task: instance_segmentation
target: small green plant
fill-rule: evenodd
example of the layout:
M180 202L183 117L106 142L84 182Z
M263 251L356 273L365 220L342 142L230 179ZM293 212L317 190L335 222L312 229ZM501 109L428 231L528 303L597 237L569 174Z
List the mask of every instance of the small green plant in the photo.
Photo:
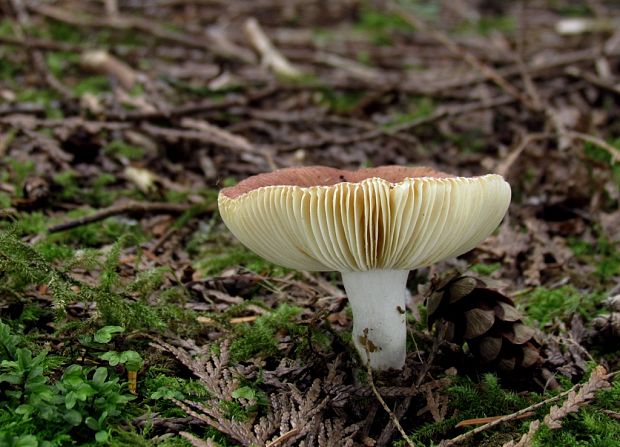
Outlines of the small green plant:
M8 325L0 322L0 422L0 445L58 445L73 440L84 440L93 439L100 444L108 440L112 424L120 417L126 416L126 404L135 398L123 391L118 377L110 376L107 367L85 367L75 364L65 367L60 378L56 383L49 378L57 374L51 367L54 363L48 356L48 352L44 350L35 355L29 348L23 347L25 342L24 338L12 333Z

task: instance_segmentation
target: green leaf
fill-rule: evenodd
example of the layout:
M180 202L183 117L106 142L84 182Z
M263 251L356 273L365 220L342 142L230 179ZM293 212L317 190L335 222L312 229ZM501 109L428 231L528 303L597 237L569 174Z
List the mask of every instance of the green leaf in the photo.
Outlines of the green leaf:
M256 391L248 386L244 386L239 388L232 392L232 397L235 398L242 398L246 399L251 400L255 399L256 395Z
M164 398L165 399L175 398L178 399L184 399L185 395L179 391L175 390L165 387L160 387L150 395L150 398L156 400Z
M16 415L17 414L24 415L28 415L32 414L35 410L36 409L32 405L24 404L23 405L19 405L15 410Z
M76 364L69 366L65 371L63 375L63 381L68 378L71 377L81 377L82 371L82 367L79 365L74 365Z
M106 431L102 430L103 431L99 431L95 434L95 438L98 443L103 443L107 441L108 439L108 434Z
M108 375L108 370L104 367L98 367L95 372L93 376L92 381L95 385L102 386L105 382Z
M84 382L75 392L75 394L78 400L84 401L89 397L94 395L97 394L97 391L89 385L85 383Z
M82 384L84 383L84 378L80 376L74 375L70 375L68 376L64 376L62 381L65 386L72 387L78 387Z
M94 341L100 343L106 343L110 342L114 334L124 332L124 328L120 326L105 326L100 329L95 333L94 337Z
M82 416L80 412L76 410L73 409L66 412L63 416L64 420L66 421L73 426L77 426L81 424L82 420Z
M115 366L122 362L122 358L120 354L116 351L109 351L100 355L100 359L108 361L109 365L111 366Z
M22 435L14 442L13 446L18 447L38 447L39 445L37 438L33 435Z
M85 423L88 427L89 428L93 430L99 430L100 428L99 424L97 420L90 416L89 416L85 419Z
M131 351L124 351L121 355L121 363L125 363L128 371L137 371L141 368L143 364L143 360L139 353L135 351L129 350Z
M76 392L70 391L65 397L65 405L67 409L72 409L75 405L77 402L77 397L75 393Z
M1 374L0 377L0 383L4 382L15 385L20 384L22 380L21 375L13 374ZM6 365L2 365L3 367Z

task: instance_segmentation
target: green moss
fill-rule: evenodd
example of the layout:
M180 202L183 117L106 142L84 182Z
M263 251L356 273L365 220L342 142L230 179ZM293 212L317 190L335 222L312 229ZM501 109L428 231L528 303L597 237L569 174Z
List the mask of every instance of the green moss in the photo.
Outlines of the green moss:
M117 181L114 175L107 173L103 173L92 179L78 179L74 171L68 170L55 175L53 179L59 190L58 196L61 200L90 205L97 208L104 207L110 205L120 196L122 191L115 191L109 187Z
M67 170L58 174L56 174L53 178L54 183L59 186L60 192L59 197L63 200L75 200L78 196L81 190L80 186L78 184L75 172L71 170Z
M0 192L0 210L5 208L9 208L11 205L11 196L8 194L4 192Z
M275 334L288 334L294 338L304 333L305 329L297 323L296 318L302 311L299 307L291 306L287 304L282 304L269 314L265 315L259 316L255 322L251 324L240 324L235 326L236 337L231 344L230 350L231 358L235 362L247 360L260 354L262 356L270 356L275 355L279 352L277 348L278 340Z
M408 107L408 111L403 113L397 113L391 116L389 121L383 125L388 130L393 127L404 124L408 124L427 117L431 115L435 110L436 106L432 98L425 97L413 98Z
M60 240L83 247L97 247L115 242L122 236L127 236L138 242L148 239L139 225L130 221L112 217L101 221L83 225L58 234L51 236L53 240ZM82 217L91 214L93 210L77 209L67 213L63 221Z
M598 278L603 282L609 281L620 274L620 252L616 244L610 243L606 237L599 235L597 241L592 244L576 238L569 238L569 244L570 248L578 259L586 263L595 265Z
M488 147L485 135L479 130L469 130L467 131L447 135L447 138L463 152L468 153L484 152Z
M14 233L20 236L39 234L45 232L47 228L48 220L47 216L40 212L25 213L21 212L16 214L16 219L10 222L4 221L0 221L0 230L10 230Z
M570 318L574 313L578 313L589 319L593 318L596 314L596 305L601 302L604 297L604 293L585 293L580 291L569 285L554 289L550 289L540 286L525 296L525 301L519 304L524 305L528 318L538 321L541 326L551 322L555 319L563 319Z
M73 91L76 95L80 96L86 93L97 94L106 92L110 90L110 86L108 78L106 76L98 75L90 76L80 80L73 86Z
M494 272L501 268L501 263L497 262L492 263L477 263L470 266L470 270L478 274L488 276Z
M221 240L218 234L213 234L210 227L201 229L193 234L188 244L187 248L188 252L196 256L199 260L195 262L194 267L198 271L204 276L210 276L217 275L228 268L235 267L242 267L247 270L265 275L282 276L289 270L271 263L265 260L235 241L226 242Z
M541 447L548 446L589 447L616 447L620 438L620 425L616 419L603 411L616 411L620 410L620 379L616 378L611 389L600 391L592 404L582 408L576 413L569 415L562 420L562 428L558 430L551 430L543 424L535 437L535 441L533 445Z
M22 88L24 89L20 89L16 99L17 102L25 102L41 104L47 106L49 106L51 102L58 99L58 95L52 90L44 89Z
M329 88L323 88L317 96L319 103L327 106L336 113L346 113L352 111L360 102L364 97L366 93L359 91L339 91Z
M355 25L356 29L371 36L372 42L377 45L388 45L392 43L392 33L397 31L404 32L409 32L413 29L408 23L397 14L365 7L361 10L359 19Z
M145 152L143 148L128 143L119 139L117 139L112 141L104 147L104 151L107 155L111 156L122 157L132 161L140 160L144 158Z
M59 78L62 78L63 74L67 71L69 67L75 64L79 63L79 55L74 53L62 52L49 52L46 56L46 63L53 75Z
M28 177L34 173L35 169L35 163L31 160L26 160L24 161L11 158L8 159L11 172L10 178L11 182L15 188L15 193L17 197L23 197L22 191L23 183Z
M484 374L480 383L476 383L472 379L465 377L456 377L453 384L447 389L452 415L442 421L426 423L416 429L409 437L417 444L428 445L445 438L449 438L455 424L465 419L508 414L527 406L540 398L537 394L522 395L503 389L499 380L494 374ZM502 430L516 431L514 423L501 426ZM497 436L492 433L484 433L483 437ZM394 445L405 446L403 442Z

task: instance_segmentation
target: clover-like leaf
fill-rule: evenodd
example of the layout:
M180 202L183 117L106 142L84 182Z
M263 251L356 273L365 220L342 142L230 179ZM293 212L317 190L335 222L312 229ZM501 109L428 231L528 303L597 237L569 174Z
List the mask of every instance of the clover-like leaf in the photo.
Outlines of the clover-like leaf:
M110 342L114 334L124 332L124 328L120 326L105 326L98 330L94 335L94 341L100 343L106 343Z

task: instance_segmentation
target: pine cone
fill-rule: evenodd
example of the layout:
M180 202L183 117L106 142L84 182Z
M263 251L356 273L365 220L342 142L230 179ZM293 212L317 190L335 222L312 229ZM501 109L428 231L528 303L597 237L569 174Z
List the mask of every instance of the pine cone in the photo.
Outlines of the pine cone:
M430 294L427 300L428 324L430 329L437 321L445 321L445 340L461 345L466 342L475 358L485 367L498 369L503 372L507 372L522 368L529 368L541 361L538 343L534 339L534 329L522 323L522 315L517 311L512 300L499 292L486 287L485 283L477 278L455 274L441 281L434 282L431 286Z

